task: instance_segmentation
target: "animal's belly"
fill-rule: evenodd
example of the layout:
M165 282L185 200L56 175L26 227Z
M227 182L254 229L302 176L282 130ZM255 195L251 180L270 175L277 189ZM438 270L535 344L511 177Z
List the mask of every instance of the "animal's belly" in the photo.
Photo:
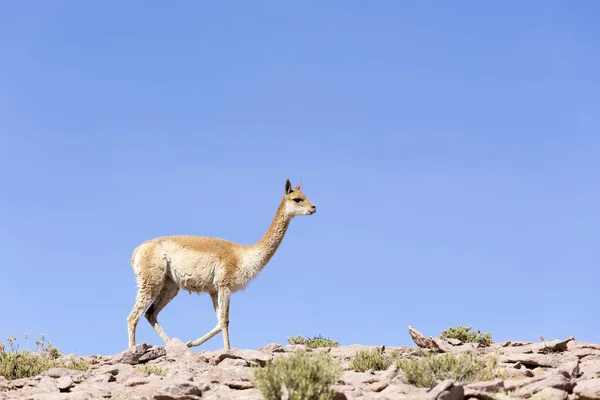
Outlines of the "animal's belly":
M215 281L216 263L205 260L192 260L188 259L180 259L178 263L171 261L169 271L169 275L174 282L181 288L190 292L215 292Z

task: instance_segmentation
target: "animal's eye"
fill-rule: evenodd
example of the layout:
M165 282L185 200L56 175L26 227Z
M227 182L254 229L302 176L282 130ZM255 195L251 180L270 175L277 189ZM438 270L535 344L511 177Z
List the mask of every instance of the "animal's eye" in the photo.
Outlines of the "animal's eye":
M293 201L295 201L297 203L301 202L303 200L300 198L294 198Z

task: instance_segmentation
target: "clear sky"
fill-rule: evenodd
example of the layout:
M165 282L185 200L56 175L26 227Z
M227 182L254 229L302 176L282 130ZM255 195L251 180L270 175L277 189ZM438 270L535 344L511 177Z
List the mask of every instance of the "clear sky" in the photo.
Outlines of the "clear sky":
M411 324L429 336L452 325L470 325L492 333L494 340L539 340L539 336L600 341L599 249L600 159L600 3L593 1L434 1L171 2L127 1L82 2L58 0L2 3L0 10L0 280L0 337L43 334L65 352L114 354L127 348L126 319L135 301L136 285L130 262L133 249L147 239L174 234L217 236L245 244L256 242L268 227L283 194L285 179L302 180L305 193L319 207L316 215L294 219L275 257L245 291L232 295L230 332L232 347L255 348L296 335L333 337L342 344L393 345L412 344L406 328ZM168 335L186 341L200 337L217 323L209 297L181 292L158 317ZM144 318L138 326L138 342L163 343ZM221 334L195 350L222 348Z

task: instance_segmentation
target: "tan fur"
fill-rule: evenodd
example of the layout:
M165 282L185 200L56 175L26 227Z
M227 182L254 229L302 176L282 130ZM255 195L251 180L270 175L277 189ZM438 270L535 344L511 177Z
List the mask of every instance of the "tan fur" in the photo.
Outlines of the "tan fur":
M128 318L129 347L135 346L135 331L142 314L147 309L145 316L158 334L166 343L169 339L159 324L157 318L158 314L177 294L181 288L190 292L200 293L205 292L210 294L218 321L216 327L202 337L186 344L190 347L197 346L214 336L219 332L223 332L224 348L230 349L228 332L230 295L244 288L269 262L281 243L293 217L300 215L311 215L316 211L316 207L300 190L301 183L293 188L287 179L284 195L268 230L258 242L250 246L240 245L221 238L177 235L160 237L144 242L133 251L131 262L137 280L138 290L135 304Z

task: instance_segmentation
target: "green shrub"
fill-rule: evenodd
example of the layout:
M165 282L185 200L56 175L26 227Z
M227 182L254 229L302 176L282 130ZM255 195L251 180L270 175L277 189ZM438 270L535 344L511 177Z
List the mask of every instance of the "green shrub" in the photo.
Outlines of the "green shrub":
M254 384L261 392L266 400L280 400L284 399L293 400L329 400L333 398L334 392L330 389L330 385L335 383L341 377L342 369L328 354L320 353L308 353L304 351L299 351L286 356L280 357L268 363L263 367L255 367L254 372L256 379Z
M150 365L146 364L144 365L139 367L139 370L149 376L150 375L165 376L168 371L168 369L164 369L156 365Z
M448 353L440 354L430 353L423 357L397 361L398 367L405 373L408 383L420 387L433 387L438 383L446 379L452 379L458 382L466 383L470 382L491 380L499 377L503 377L503 373L497 367L497 360L495 356L491 355L485 358L469 352L465 352L458 356Z
M440 339L457 339L464 343L478 343L483 346L488 346L493 343L491 333L481 333L479 329L473 332L471 332L472 327L466 327L459 325L455 327L451 327L441 332Z
M371 369L376 370L374 371L386 370L393 362L391 357L387 356L378 348L373 348L372 350L364 349L357 352L350 362L350 367L357 372L364 372Z
M288 338L288 343L295 345L304 345L310 348L339 347L339 342L328 338L325 338L320 335L315 337L306 339L302 336L293 336Z
M304 345L306 341L306 340L303 336L299 335L297 336L293 336L288 338L288 344L297 345Z
M35 352L23 349L21 351L14 335L7 337L7 343L0 343L0 375L10 380L29 377L37 375L46 370L59 367L77 370L87 370L90 365L88 362L80 359L60 360L62 353L50 343L46 343L44 335L41 335L41 340L35 340L36 348ZM27 334L25 338L27 342Z

